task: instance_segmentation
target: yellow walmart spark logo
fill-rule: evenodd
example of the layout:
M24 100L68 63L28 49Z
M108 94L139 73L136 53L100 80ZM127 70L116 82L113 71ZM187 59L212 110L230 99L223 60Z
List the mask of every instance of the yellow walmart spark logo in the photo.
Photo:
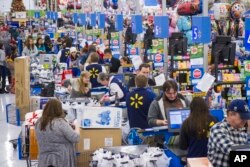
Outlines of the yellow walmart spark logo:
M97 78L99 73L99 70L94 68L93 67L90 71L91 76L90 74L91 78Z
M138 95L136 92L135 97L130 97L131 102L130 105L135 107L136 109L140 108L138 107L143 105L142 99L143 101L143 97Z

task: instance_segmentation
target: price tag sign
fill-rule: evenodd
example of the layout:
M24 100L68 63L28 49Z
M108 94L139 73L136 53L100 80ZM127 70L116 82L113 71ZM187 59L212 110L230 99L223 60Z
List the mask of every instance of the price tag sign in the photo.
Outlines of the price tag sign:
M155 37L158 38L168 38L169 36L169 20L168 16L155 16L154 19L154 27Z
M245 49L248 51L250 51L250 18L246 18L245 21L245 39L244 43L245 45Z
M132 32L136 34L139 34L143 32L142 23L142 15L133 15L132 18Z
M192 35L193 43L210 43L211 39L211 22L210 17L193 16L192 19Z
M115 27L117 31L123 31L123 15L116 15L116 18Z

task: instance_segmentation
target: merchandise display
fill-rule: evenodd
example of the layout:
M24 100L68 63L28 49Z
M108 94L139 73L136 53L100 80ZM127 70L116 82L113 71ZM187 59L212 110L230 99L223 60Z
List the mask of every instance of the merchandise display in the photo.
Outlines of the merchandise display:
M13 0L10 8L0 14L0 102L6 111L6 123L21 127L18 138L9 141L17 151L20 162L26 161L28 167L35 165L53 167L102 167L106 166L133 167L140 166L145 167L224 166L235 165L229 155L231 149L246 147L247 151L250 139L250 19L250 0L100 0L34 0L28 8L25 0ZM15 102L1 99L9 97L12 92ZM221 139L218 146L214 138ZM228 132L231 127L234 136Z

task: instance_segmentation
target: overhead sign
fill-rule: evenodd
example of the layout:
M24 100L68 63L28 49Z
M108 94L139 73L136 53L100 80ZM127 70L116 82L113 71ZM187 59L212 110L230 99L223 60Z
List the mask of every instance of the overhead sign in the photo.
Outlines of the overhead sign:
M245 45L245 49L248 51L250 51L250 18L245 18L245 39L244 43Z
M76 24L78 23L78 13L73 13L72 18L73 23Z
M57 20L58 18L58 13L57 12L53 12L53 20Z
M147 6L157 6L158 4L157 0L144 0L144 5Z
M34 17L38 19L38 18L42 17L40 15L40 12L34 12Z
M78 22L81 26L86 25L86 15L84 13L80 13L78 17L79 17L78 20Z
M193 43L210 43L211 41L211 20L209 16L193 16L192 19L192 35Z
M123 31L123 15L116 15L116 18L115 27L117 31Z
M168 38L169 36L169 20L168 16L155 16L154 19L154 27L155 37L158 38Z
M106 18L105 14L99 14L98 22L98 26L100 29L104 29L105 27L105 16Z
M139 34L143 32L142 21L142 15L133 15L132 18L132 32L136 34Z
M95 25L96 27L96 14L94 13L93 12L90 16L90 25L94 27Z

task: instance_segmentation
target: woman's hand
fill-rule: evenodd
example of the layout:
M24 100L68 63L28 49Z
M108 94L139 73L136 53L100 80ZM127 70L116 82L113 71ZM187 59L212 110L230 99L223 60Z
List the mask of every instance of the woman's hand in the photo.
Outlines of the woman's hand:
M168 121L166 120L156 120L156 125L159 126L167 126L168 125Z

